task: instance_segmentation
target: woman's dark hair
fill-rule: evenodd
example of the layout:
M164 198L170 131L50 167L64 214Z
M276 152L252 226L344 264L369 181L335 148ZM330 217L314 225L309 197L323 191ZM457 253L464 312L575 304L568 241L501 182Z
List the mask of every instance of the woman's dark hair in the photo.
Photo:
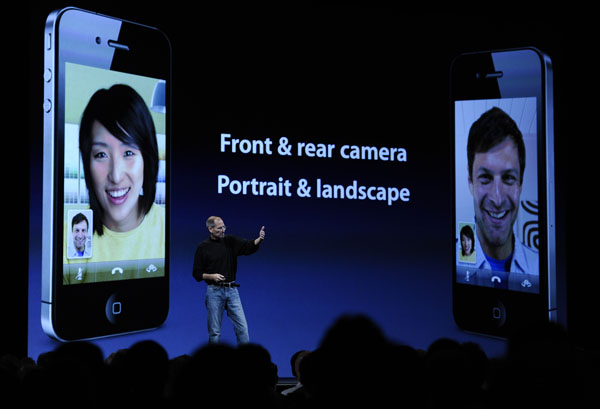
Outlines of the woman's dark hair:
M475 243L474 233L472 229L469 225L466 225L461 228L460 233L460 237L465 236L471 240L473 246ZM461 251L463 256L467 255L462 247L462 240L461 242ZM471 251L472 253L473 249L472 247Z
M101 89L95 92L84 111L80 124L79 137L79 146L84 169L86 185L89 192L90 206L93 212L100 217L94 217L93 224L93 231L99 235L103 234L104 211L101 207L96 196L90 169L92 142L92 128L94 121L98 121L109 132L116 138L126 144L137 146L141 152L144 165L143 196L140 196L138 201L140 213L145 215L150 209L155 199L159 159L155 127L149 110L145 102L135 90L127 85L117 84L108 89Z

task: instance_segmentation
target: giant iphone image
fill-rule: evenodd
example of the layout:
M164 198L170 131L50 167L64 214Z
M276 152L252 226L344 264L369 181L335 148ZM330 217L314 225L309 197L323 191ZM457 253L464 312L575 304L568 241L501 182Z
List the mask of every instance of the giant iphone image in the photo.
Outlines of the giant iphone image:
M453 238L454 242L453 285L453 304L455 321L464 330L504 337L516 328L541 320L556 319L556 296L554 202L554 161L552 71L550 58L536 49L518 49L460 55L454 62L451 75L452 85L454 184Z
M44 159L41 323L44 330L51 337L65 341L89 339L157 328L166 320L169 303L169 216L170 82L171 51L168 39L155 28L74 8L54 11L47 19L44 42Z

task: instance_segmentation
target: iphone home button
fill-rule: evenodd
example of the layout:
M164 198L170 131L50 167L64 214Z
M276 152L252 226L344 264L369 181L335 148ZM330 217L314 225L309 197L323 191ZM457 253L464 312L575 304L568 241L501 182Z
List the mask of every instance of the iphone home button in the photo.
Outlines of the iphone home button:
M120 318L123 311L124 305L123 307L123 302L117 294L112 294L107 300L105 308L106 316L110 323L117 324Z
M491 309L491 319L496 327L501 327L505 324L506 320L506 309L503 303L498 299L493 305Z

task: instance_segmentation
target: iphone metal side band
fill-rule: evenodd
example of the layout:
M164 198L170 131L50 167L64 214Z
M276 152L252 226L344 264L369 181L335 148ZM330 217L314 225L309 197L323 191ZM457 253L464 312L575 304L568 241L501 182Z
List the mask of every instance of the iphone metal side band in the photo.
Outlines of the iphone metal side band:
M44 96L43 107L44 111L43 126L43 154L42 235L41 273L41 318L43 330L50 335L55 335L51 314L53 275L53 254L54 250L52 220L54 209L54 154L55 148L54 133L55 125L54 116L56 99L55 90L55 60L56 34L55 28L59 13L54 11L47 19L44 34Z
M549 319L553 321L557 319L556 313L557 307L557 285L556 262L556 241L555 237L556 233L555 218L555 187L554 144L554 116L553 93L553 72L552 63L549 57L543 54L544 74L544 91L546 142L545 157L547 179L546 194L546 215L547 219L546 223L547 239L547 260L548 300Z

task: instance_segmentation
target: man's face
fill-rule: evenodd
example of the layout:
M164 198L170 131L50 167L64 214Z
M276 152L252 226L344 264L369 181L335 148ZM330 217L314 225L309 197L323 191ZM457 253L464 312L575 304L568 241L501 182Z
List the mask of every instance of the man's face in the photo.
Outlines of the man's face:
M88 226L86 221L82 219L82 221L74 225L72 230L74 246L77 251L83 251L85 247L85 244L87 237Z
M209 231L211 235L211 237L215 239L219 238L223 238L225 234L226 227L222 219L215 219L214 225L213 227L209 227Z
M517 147L511 139L505 138L503 142L484 153L475 154L473 165L473 172L470 176L469 187L474 199L474 208L479 237L483 247L492 248L499 248L503 246L512 246L512 228L517 216L522 186L520 182L521 178Z

